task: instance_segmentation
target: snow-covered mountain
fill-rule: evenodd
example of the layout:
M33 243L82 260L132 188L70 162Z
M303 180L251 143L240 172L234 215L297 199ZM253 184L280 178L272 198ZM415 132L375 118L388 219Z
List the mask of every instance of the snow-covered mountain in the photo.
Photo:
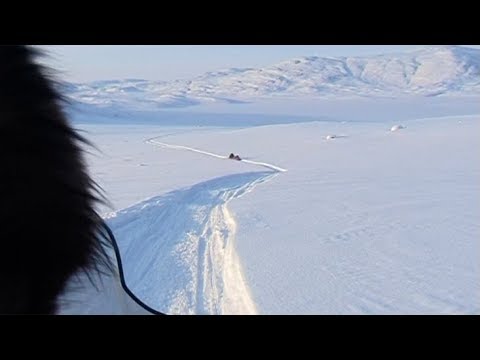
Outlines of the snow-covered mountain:
M67 92L74 101L96 105L115 106L134 108L166 108L191 106L206 102L223 102L240 103L266 97L356 97L398 97L408 95L428 96L451 95L473 95L480 94L480 50L455 46L430 46L409 52L363 57L321 57L311 56L295 58L262 68L234 68L205 73L192 79L169 81L152 81L135 79L100 81L83 84L68 84Z

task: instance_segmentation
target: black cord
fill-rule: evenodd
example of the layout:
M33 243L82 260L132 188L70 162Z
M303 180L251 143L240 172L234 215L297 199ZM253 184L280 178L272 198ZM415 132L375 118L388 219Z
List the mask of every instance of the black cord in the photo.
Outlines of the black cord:
M113 233L107 224L103 221L103 225L110 239L115 252L121 284L124 290L132 299L134 301L140 306L147 311L155 315L167 315L152 308L141 301L128 287L125 280L124 276L123 267L121 259L121 254L115 237Z

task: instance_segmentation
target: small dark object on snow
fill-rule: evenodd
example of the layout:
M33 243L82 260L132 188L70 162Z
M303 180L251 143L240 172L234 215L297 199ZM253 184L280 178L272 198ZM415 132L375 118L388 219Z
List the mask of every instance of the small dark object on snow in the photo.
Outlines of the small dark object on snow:
M234 155L232 152L229 156L229 160L230 159L241 161L241 157L240 159L239 155Z

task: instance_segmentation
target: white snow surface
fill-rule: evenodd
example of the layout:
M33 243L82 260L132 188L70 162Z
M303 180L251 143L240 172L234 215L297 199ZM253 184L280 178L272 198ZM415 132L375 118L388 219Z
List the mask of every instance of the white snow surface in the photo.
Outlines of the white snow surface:
M89 159L95 177L105 189L114 210L102 209L120 244L127 282L132 291L149 306L168 314L478 314L480 310L480 201L480 163L478 159L480 115L404 120L405 129L391 133L392 122L313 122L241 128L180 127L89 124L81 127L104 154L93 154ZM225 159L232 152L241 155L243 161ZM325 138L330 134L338 134L332 142Z
M480 314L480 136L480 50L450 46L435 46L404 53L357 58L302 57L259 69L229 69L205 74L192 79L164 82L141 80L103 81L86 84L65 84L73 105L68 110L76 127L100 150L89 149L88 162L94 178L103 188L112 206L99 208L119 241L127 285L147 305L167 314ZM147 313L126 296L116 274L91 287L85 278L72 279L70 290L62 299L62 314L142 314ZM227 159L230 153L239 154L241 161Z

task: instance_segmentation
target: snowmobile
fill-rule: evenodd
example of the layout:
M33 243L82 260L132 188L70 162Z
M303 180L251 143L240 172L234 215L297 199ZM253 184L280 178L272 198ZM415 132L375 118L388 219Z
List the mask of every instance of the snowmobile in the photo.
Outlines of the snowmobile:
M240 161L241 161L241 157L240 159L239 155L234 155L232 152L229 156L229 159Z

